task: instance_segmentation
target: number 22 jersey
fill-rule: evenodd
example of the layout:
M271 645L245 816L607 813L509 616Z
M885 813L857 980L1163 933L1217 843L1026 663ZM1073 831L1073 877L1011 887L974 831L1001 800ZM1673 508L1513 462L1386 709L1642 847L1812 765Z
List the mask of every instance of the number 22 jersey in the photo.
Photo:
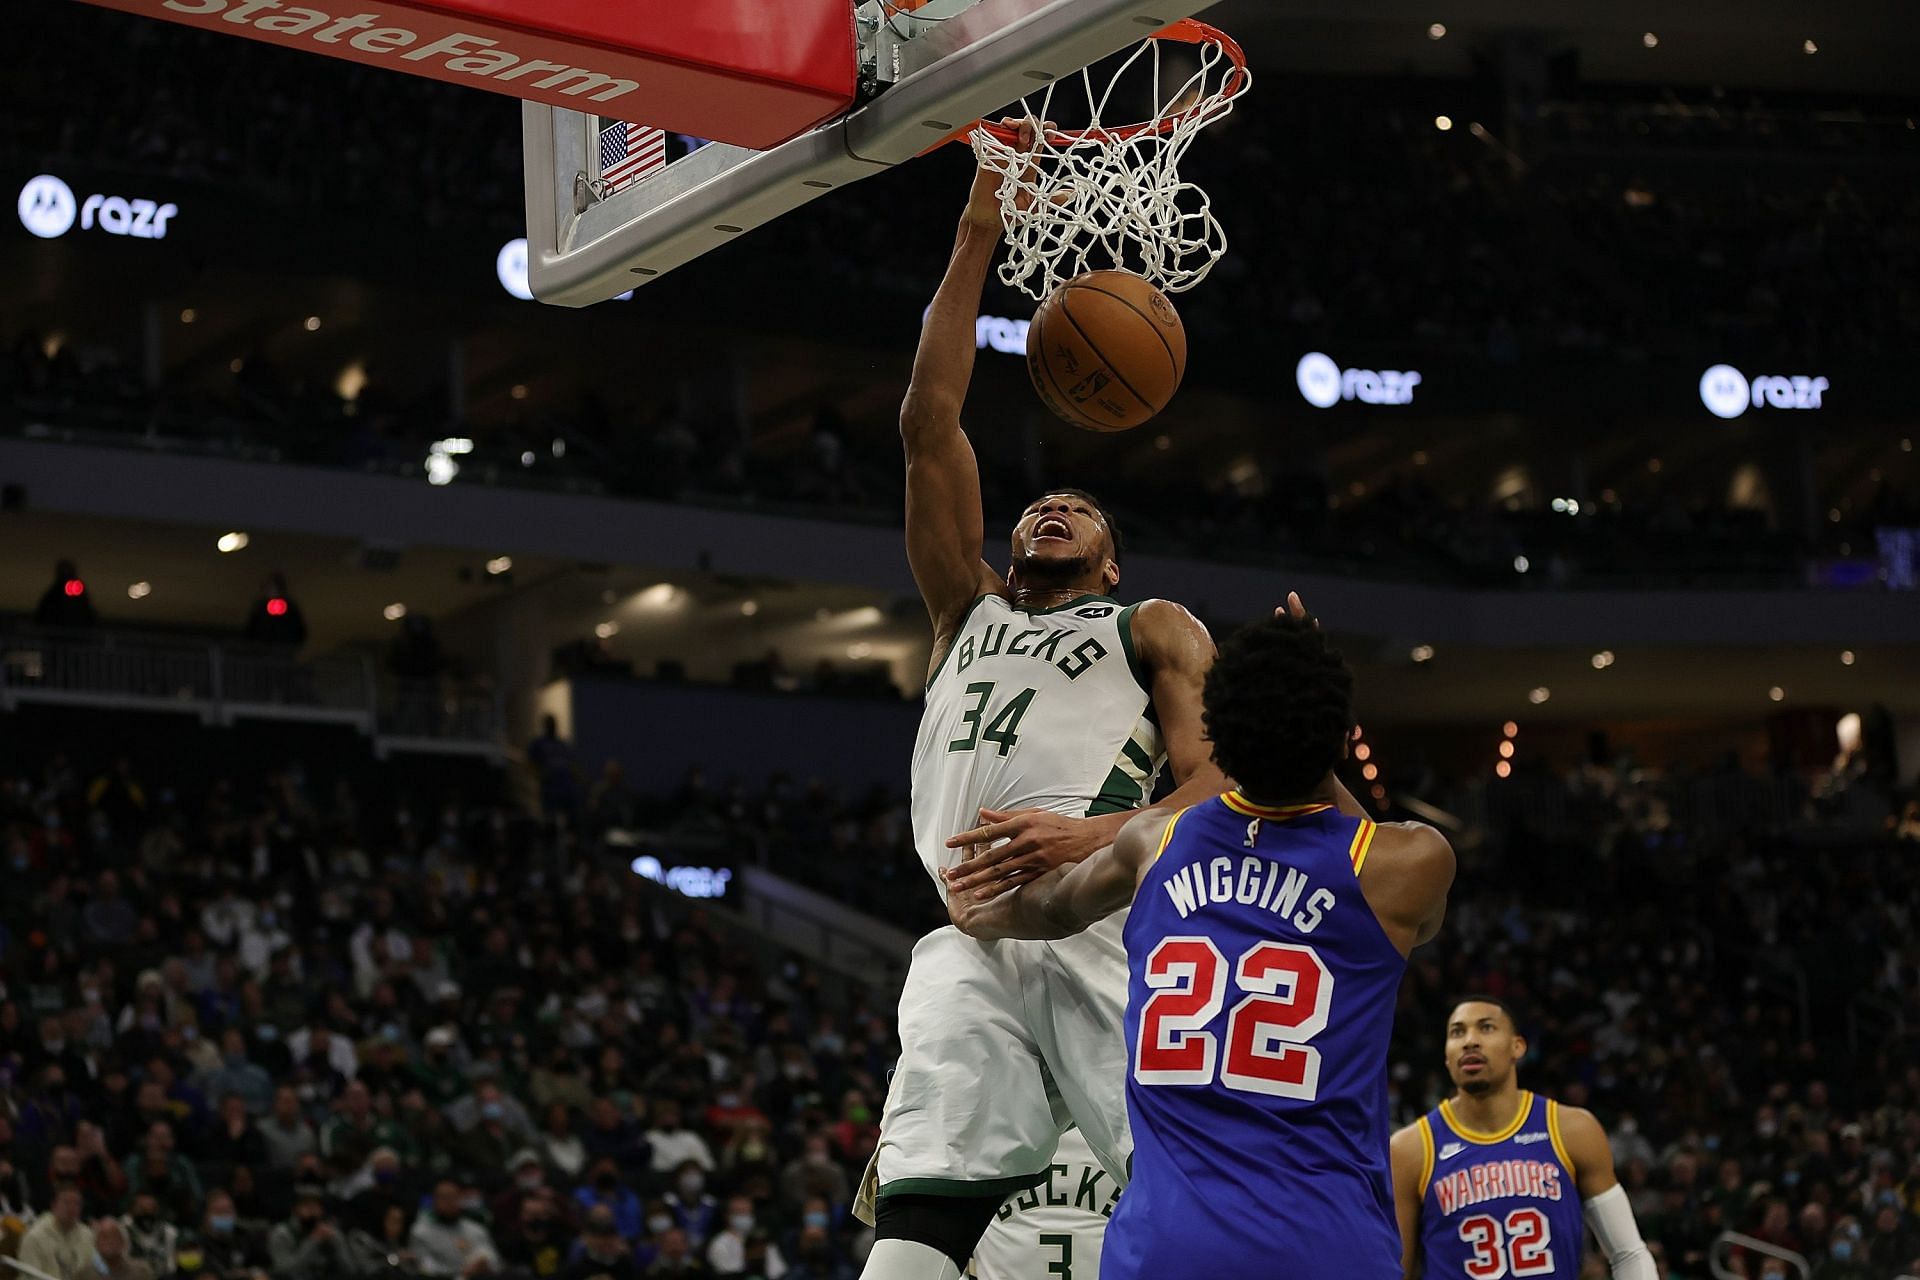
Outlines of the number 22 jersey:
M1323 804L1268 809L1232 793L1175 814L1136 896L1123 932L1130 970L1126 1033L1131 1056L1127 1098L1135 1145L1132 1179L1115 1209L1106 1240L1102 1280L1286 1280L1337 1276L1344 1280L1400 1280L1400 1246L1390 1184L1386 1059L1397 991L1406 964L1361 893L1359 878L1376 826Z

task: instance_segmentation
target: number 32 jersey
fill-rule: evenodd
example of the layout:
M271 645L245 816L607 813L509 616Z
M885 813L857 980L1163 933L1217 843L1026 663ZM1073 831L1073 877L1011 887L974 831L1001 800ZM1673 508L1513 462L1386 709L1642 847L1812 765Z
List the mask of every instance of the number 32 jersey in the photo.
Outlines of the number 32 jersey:
M1580 1274L1584 1240L1583 1207L1561 1137L1558 1103L1524 1090L1512 1124L1499 1133L1479 1133L1460 1124L1447 1101L1420 1120L1423 1166L1420 1242L1426 1280L1498 1280L1505 1277L1551 1276L1576 1277Z
M1360 891L1359 876L1376 827L1323 804L1266 809L1230 793L1176 814L1137 893L1123 932L1130 970L1126 1030L1131 1057L1127 1096L1135 1147L1132 1176L1107 1233L1101 1280L1308 1280L1400 1280L1400 1247L1390 1182L1386 1061L1397 990L1406 964Z
M998 594L976 599L929 682L912 761L912 821L916 850L943 893L936 869L961 862L964 851L945 848L947 838L976 826L979 809L1039 808L1074 817L1135 809L1147 805L1165 755L1144 668L1137 658L1131 633L1135 610L1104 596L1085 595L1053 609L1024 610Z

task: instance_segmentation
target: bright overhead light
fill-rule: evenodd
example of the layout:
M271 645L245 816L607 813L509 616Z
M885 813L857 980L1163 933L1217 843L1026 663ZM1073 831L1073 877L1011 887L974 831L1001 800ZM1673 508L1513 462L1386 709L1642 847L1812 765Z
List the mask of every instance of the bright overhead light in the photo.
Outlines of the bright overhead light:
M182 324L191 324L195 322L197 318L197 311L193 308L189 307L182 310L179 314L179 319Z
M1495 766L1495 772L1498 777L1503 779L1507 778L1511 775L1512 769L1511 765L1508 761L1503 759L1497 762Z
M1551 690L1545 686L1540 686L1532 689L1528 694L1528 699L1531 704L1538 705L1546 703L1551 698Z
M525 400L528 395L528 387L524 384L515 384L511 387L510 394L512 399L517 400Z
M1519 727L1516 722L1509 720L1503 725L1503 733L1505 737L1510 739L1517 737Z
M535 454L531 451L524 451L521 455L521 465L525 468L529 468L533 466L536 459Z
M1644 33L1641 38L1641 42L1645 48L1652 49L1658 46L1659 42L1659 37L1654 33L1649 31Z
M1610 650L1603 650L1593 654L1590 660L1594 669L1603 670L1614 664L1615 656Z
M1511 759L1515 753L1515 746L1512 740L1504 740L1499 744L1498 751L1498 755L1503 759Z
M1432 645L1423 644L1414 647L1410 652L1410 659L1415 663L1424 663L1432 660L1435 655L1435 651Z
M1850 650L1843 650L1840 656L1841 664L1849 666L1854 665L1856 658L1854 651Z
M1444 114L1434 116L1434 124L1437 130L1444 132L1449 131L1453 128L1453 121L1451 117Z
M228 366L230 372L237 375L244 369L244 360L238 356L230 360Z
M1427 31L1428 39L1437 41L1445 37L1448 30L1444 24L1436 22L1429 25Z
M304 327L307 332L315 332L320 329L322 322L320 317L316 315L309 315L304 322Z
M222 553L231 553L239 551L247 547L250 540L247 533L239 531L230 531L220 536L216 542L217 549Z
M741 615L747 617L754 617L760 610L760 604L755 600L749 599L741 602L739 609Z
M1812 38L1803 40L1802 48L1804 53L1808 55L1818 54L1819 48L1817 44Z
M511 557L502 555L488 560L485 567L488 574L496 576L510 572L513 567L513 561Z
M1378 776L1379 771L1377 765L1372 763L1368 763L1363 766L1362 773L1363 777L1369 781L1375 780Z
M1786 695L1784 688L1776 685L1769 689L1768 694L1771 701L1778 702L1783 701Z
M386 605L382 612L382 616L389 621L398 621L407 615L407 608L404 603L396 602Z
M670 583L662 582L649 587L636 594L632 602L640 607L660 609L671 608L683 602L686 594L679 588Z
M355 360L344 367L336 376L334 384L335 394L341 399L350 403L356 401L367 384L368 377L363 360Z
M1517 555L1513 561L1513 567L1516 573L1524 574L1528 572L1530 568L1530 561L1525 555Z
M610 620L599 623L594 629L595 635L602 640L609 639L620 631L619 624L615 621Z
M1370 747L1364 743L1359 743L1353 749L1354 758L1364 762L1369 759L1371 752Z
M144 581L139 581L129 585L127 592L129 598L136 600L143 599L150 595L152 590L151 583Z

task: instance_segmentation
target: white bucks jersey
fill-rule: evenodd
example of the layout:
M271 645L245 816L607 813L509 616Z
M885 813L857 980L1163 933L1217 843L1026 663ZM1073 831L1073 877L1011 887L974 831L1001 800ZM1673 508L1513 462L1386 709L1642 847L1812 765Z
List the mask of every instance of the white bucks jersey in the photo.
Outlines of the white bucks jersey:
M930 874L961 861L962 851L945 848L947 838L978 825L978 810L1040 808L1075 817L1135 809L1148 803L1165 756L1146 676L1135 654L1131 626L1136 608L1092 594L1050 609L1027 610L996 594L975 601L929 683L912 766L912 818L916 846Z
M974 1251L971 1273L979 1280L1098 1280L1104 1232L1121 1192L1117 1184L1098 1164L1080 1131L1074 1128L1061 1135L1059 1146L1045 1182L1008 1196Z

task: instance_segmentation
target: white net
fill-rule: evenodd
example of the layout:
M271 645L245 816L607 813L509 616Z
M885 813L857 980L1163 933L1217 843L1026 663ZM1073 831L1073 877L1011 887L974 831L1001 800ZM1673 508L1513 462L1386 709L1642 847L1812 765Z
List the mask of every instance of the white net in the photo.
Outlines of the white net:
M1228 246L1205 189L1180 177L1180 161L1204 127L1226 116L1252 78L1226 37L1200 24L1187 23L1142 43L1099 87L1094 67L1077 76L1086 96L1087 123L1044 130L1031 152L1023 152L1006 130L977 128L970 139L981 164L1003 175L998 192L1010 250L1000 269L1001 280L1042 301L1061 284L1090 270L1116 268L1133 271L1168 292L1182 292L1203 280ZM1021 100L1020 114L1032 120L1055 121L1055 108L1078 110L1069 79L1051 84L1040 96ZM1110 118L1131 106L1140 123L1114 124Z

